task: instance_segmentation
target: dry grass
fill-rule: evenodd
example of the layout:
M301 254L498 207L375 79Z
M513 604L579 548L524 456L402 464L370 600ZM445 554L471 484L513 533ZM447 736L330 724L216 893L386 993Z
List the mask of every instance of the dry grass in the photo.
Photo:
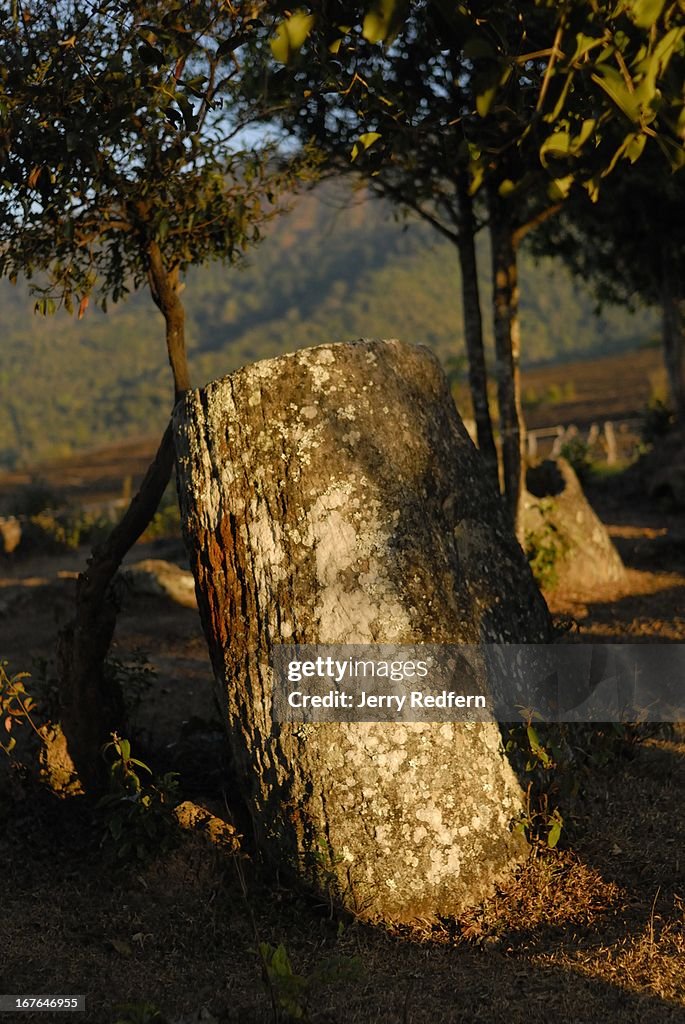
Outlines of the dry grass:
M304 1008L312 1024L525 1024L562 1018L570 1024L683 1024L685 1020L685 729L644 735L629 755L586 777L583 795L567 813L561 851L535 856L509 885L463 918L412 930L385 931L365 926L259 877L250 861L209 845L204 836L184 832L176 849L160 860L115 876L105 868L93 833L92 810L83 798L58 800L31 784L3 789L0 762L0 991L87 993L85 1024L109 1024L128 1019L116 1007L127 1002L141 1006L145 1001L162 1011L156 1024L274 1024L274 1011L257 950L260 943L285 944L295 973L308 980ZM208 670L206 651L187 610L170 609L150 601L123 611L117 630L118 657L142 648L158 663L158 687L151 696L149 713L165 744L175 738L180 720L196 712ZM685 639L685 573L632 572L630 592L604 594L565 606L598 638ZM16 669L30 666L30 654L49 653L57 616L71 601L54 582L28 587L15 616L3 620L5 652ZM658 522L616 537L637 554L640 570L649 568L650 544L659 541ZM18 565L14 586L32 577L52 580L56 566L48 559L43 566ZM32 1019L47 1024L52 1016L43 1012Z
M162 859L116 876L107 873L93 840L90 808L82 798L59 801L42 791L30 790L30 799L13 808L0 841L4 910L0 918L1 990L87 992L86 1022L115 1024L117 1003L154 1004L167 1022L214 1021L224 1024L275 1020L257 949L260 942L286 946L295 973L309 979L303 1004L312 1024L422 1024L429 1021L527 1021L564 1011L569 1021L685 1021L685 940L683 863L676 867L670 854L683 850L683 822L673 823L683 797L685 748L676 734L669 740L651 739L640 745L636 758L621 763L593 782L573 831L573 849L533 857L514 881L461 920L392 934L330 913L330 908L258 879L249 861L210 845L202 835L184 833L177 849ZM660 856L654 847L655 830L661 830ZM675 835L664 834L667 820Z

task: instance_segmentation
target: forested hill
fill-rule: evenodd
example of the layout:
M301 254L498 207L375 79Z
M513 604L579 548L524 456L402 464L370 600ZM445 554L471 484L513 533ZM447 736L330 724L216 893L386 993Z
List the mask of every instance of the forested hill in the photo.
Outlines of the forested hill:
M328 185L298 199L291 212L274 223L262 245L249 256L249 265L240 269L216 264L190 273L184 295L187 306L190 357L194 380L199 384L248 362L312 344L362 337L396 337L432 345L444 362L463 353L457 259L454 247L421 223L395 221L392 208L377 201L356 201L346 208L341 187ZM34 314L28 287L1 282L3 340L0 364L0 465L10 466L117 439L160 432L168 414L171 387L164 347L162 321L146 292L112 308L106 316L90 309L80 323L63 313L46 319ZM650 339L657 330L656 316L647 310L634 315L615 308L596 318L592 296L552 260L536 266L524 257L521 277L523 313L522 338L524 360L529 363L632 348ZM484 315L489 321L487 252L481 251Z

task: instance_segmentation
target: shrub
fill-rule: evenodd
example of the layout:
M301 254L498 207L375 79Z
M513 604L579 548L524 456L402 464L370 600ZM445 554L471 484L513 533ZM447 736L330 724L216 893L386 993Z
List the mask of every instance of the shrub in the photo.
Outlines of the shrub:
M28 518L23 527L22 545L31 546L38 549L56 553L75 550L82 544L93 545L104 539L110 531L114 523L113 517L105 512L91 512L81 509L65 509L54 511L46 509Z
M574 436L563 444L559 454L569 462L581 482L587 480L592 470L592 462L589 445L578 436Z
M35 516L48 509L54 509L64 505L64 498L52 485L38 477L33 477L28 484L20 485L13 493L11 500L7 502L7 514L19 516Z
M527 778L525 811L516 827L531 843L553 849L559 841L566 820L583 792L584 785L591 774L602 771L624 754L637 737L637 727L614 723L539 723L535 725L530 720L510 727L505 738L505 748L516 771Z
M553 522L552 517L554 503L552 498L542 498L537 504L542 516L542 523L539 528L526 532L524 542L526 556L537 583L543 589L551 590L558 584L559 565L568 552L568 544Z
M147 527L141 539L145 541L175 539L181 537L180 511L175 492L165 497L150 523Z
M132 862L147 863L159 855L167 852L176 844L177 830L173 810L178 787L176 772L167 773L159 779L154 779L150 768L142 761L132 756L130 742L114 733L111 742L104 747L103 754L110 757L110 793L98 801L98 809L103 813L104 831L101 844L106 861L114 866L123 867ZM141 771L149 777L149 781L143 785Z
M31 714L35 709L35 703L25 687L25 681L31 677L25 672L9 676L6 671L8 662L0 662L0 720L1 724L0 739L0 748L10 759L14 759L13 752L16 745L16 738L13 734L16 727L23 724L28 724L39 735L37 727Z
M654 399L646 406L641 418L641 437L643 444L650 445L670 432L675 422L675 417L672 409L659 399Z

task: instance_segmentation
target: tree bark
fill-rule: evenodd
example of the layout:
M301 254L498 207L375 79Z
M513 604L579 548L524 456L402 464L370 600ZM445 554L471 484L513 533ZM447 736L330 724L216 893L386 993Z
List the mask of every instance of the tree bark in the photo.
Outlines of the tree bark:
M367 919L388 921L455 913L486 895L524 852L508 826L521 808L522 793L503 754L496 724L326 722L280 725L272 719L272 649L277 643L477 643L487 640L533 642L548 638L548 613L497 495L484 478L481 459L457 415L444 375L430 351L396 342L357 342L316 348L250 366L185 397L174 417L182 522L219 694L226 717L237 783L252 816L256 841L265 856Z
M478 446L486 466L487 472L496 490L499 491L499 479L498 460L489 407L486 366L483 339L483 332L475 242L475 228L472 198L469 193L467 175L459 174L457 181L457 190L460 215L460 225L458 247L461 275L464 332L468 361L470 390L476 426Z
M85 570L77 581L75 618L61 630L58 639L57 660L60 689L61 722L69 752L82 785L87 792L99 792L106 784L106 768L100 752L113 731L123 729L124 710L121 692L105 672L105 661L116 625L117 603L111 583L126 553L135 543L153 517L170 478L175 459L170 424L164 434L158 450L137 493L123 517L103 544L94 549Z
M153 300L163 314L165 321L167 353L174 381L175 401L179 400L183 393L190 388L190 378L185 341L185 311L180 296L181 284L179 270L177 266L170 269L165 266L159 244L153 240L148 247L148 279Z
M60 682L61 721L69 752L82 785L87 791L97 793L103 789L107 780L101 749L114 731L121 731L124 723L124 707L120 689L106 676L105 661L116 625L117 603L111 585L124 557L153 518L171 477L174 461L174 449L170 424L138 492L121 520L104 543L93 551L86 570L78 578L75 617L59 634L57 649L58 675ZM158 243L152 240L148 249L148 276L152 297L165 319L167 352L173 375L175 402L190 388L190 382L185 343L185 312L180 296L179 268L166 268Z
M520 394L520 335L517 254L514 229L505 202L499 196L495 185L489 191L489 205L492 267L494 331L504 489L507 505L516 530L520 525L521 500L524 490L524 453L525 433Z
M665 252L662 264L662 341L669 388L670 400L678 423L685 423L685 301L682 277L675 261L669 258L669 254Z

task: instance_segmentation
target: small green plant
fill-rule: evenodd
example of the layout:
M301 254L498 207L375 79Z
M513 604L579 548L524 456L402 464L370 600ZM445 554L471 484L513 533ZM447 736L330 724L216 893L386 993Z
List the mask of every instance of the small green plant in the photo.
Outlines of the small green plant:
M306 1002L307 980L304 976L294 973L286 948L282 943L275 947L266 942L260 942L258 949L265 983L271 996L275 1016L278 1021L306 1021Z
M360 965L358 958L333 955L322 958L308 976L297 974L293 971L287 950L284 943L274 946L267 942L260 942L258 949L264 981L270 994L275 1022L308 1021L308 1002L312 993L322 987L342 981L359 979Z
M557 788L553 782L553 773L561 761L560 750L551 742L543 742L531 721L510 728L505 749L517 767L532 777L526 791L526 802L524 814L515 826L531 843L545 846L549 849L555 848L560 838L564 822L559 807L549 805L552 792Z
M542 403L554 406L568 401L572 401L576 396L575 382L572 380L566 380L562 386L554 382L547 387Z
M0 719L2 726L0 733L0 747L10 759L14 760L13 753L16 743L16 738L13 734L16 727L27 723L40 738L40 734L32 716L36 706L34 700L26 690L25 683L30 677L29 673L24 672L9 676L7 672L7 662L0 662Z
M533 723L531 717L526 721L510 728L507 735L505 749L516 771L528 779L524 812L515 826L534 846L554 849L559 842L567 818L582 795L584 782L593 774L604 770L626 752L638 735L636 727L617 724L581 723Z
M166 852L175 845L176 831L173 809L178 787L176 772L167 773L158 780L154 780L151 769L142 761L132 756L130 742L114 733L111 740L103 750L104 757L110 757L110 793L100 799L97 806L104 816L104 833L101 844L106 860L112 864L122 866L133 861L146 863L159 854ZM144 785L140 773L148 775L150 780Z
M588 479L592 470L592 460L589 445L578 436L572 437L561 446L560 452L561 456L569 462L581 482Z
M159 507L153 518L142 536L143 541L174 539L181 537L180 509L175 491L170 490L165 494Z
M551 590L558 584L560 564L568 552L569 545L554 523L553 519L554 503L552 498L543 498L537 503L543 520L537 529L526 531L524 542L526 556L538 585L543 589Z
M111 655L107 657L104 667L106 679L114 688L122 693L129 718L134 715L145 695L150 691L156 676L156 670L146 655L137 651L124 661Z
M45 509L28 517L24 527L29 543L36 547L58 552L75 550L82 544L94 544L103 539L111 529L115 521L112 517L105 513L93 512L77 508L63 508L57 511Z

